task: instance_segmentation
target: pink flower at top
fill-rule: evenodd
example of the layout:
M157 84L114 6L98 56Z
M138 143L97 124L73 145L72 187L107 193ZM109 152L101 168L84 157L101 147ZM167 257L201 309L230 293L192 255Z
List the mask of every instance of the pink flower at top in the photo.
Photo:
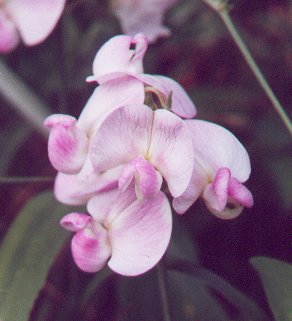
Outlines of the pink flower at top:
M6 53L14 49L18 44L21 38L26 45L30 46L35 45L43 41L53 30L63 11L66 0L0 0L0 52Z
M116 190L104 193L99 193L88 202L88 211L92 216L79 213L71 213L65 216L61 221L61 225L68 230L75 232L71 244L72 253L75 261L79 268L86 272L95 272L100 270L108 261L108 266L114 271L120 274L128 276L133 276L141 274L147 271L157 264L165 252L170 240L172 225L172 219L170 205L165 195L161 192L149 200L137 200L133 188L129 188L126 192L120 193Z
M196 109L193 103L185 91L177 82L170 78L159 75L151 75L143 73L143 58L148 46L146 37L142 34L138 34L133 37L124 35L120 35L113 37L109 40L100 48L95 57L93 64L93 75L88 77L88 81L97 81L100 85L110 81L120 79L126 76L129 76L139 80L145 87L145 92L154 92L159 96L160 100L166 102L170 95L172 103L170 109L170 110L182 118L193 118L196 114Z
M226 129L218 125L206 121L198 120L186 120L185 122L192 136L194 152L194 165L192 178L188 187L183 195L173 200L173 207L179 213L183 213L196 201L199 196L203 198L209 210L218 217L225 219L230 219L239 215L242 211L243 207L251 207L253 204L253 198L251 193L243 184L249 177L251 170L249 157L245 149L235 136Z
M178 0L112 0L112 6L113 12L119 20L123 31L126 34L133 36L138 33L144 33L150 43L154 43L159 37L166 37L170 35L170 31L167 27L163 26L164 15L168 9L172 7Z

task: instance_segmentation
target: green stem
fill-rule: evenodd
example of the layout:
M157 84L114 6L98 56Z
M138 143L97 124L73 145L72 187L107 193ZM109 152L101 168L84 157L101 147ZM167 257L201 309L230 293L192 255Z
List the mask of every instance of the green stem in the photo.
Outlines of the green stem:
M66 27L68 24L68 16L64 14L62 21L60 21L61 26L60 31L58 35L57 50L55 54L57 70L58 70L58 86L60 90L58 91L59 99L59 105L58 112L64 114L68 113L68 92L67 83L68 85L67 68L71 61L71 59L68 60L66 56L66 49L65 47L67 39L64 38L68 36L66 32Z
M166 321L171 321L169 307L167 292L166 279L166 273L165 268L163 265L163 263L161 263L157 266L158 276L158 280L159 290L161 298L162 307L163 313L163 320Z
M55 178L53 177L0 177L0 184L17 184L32 183L49 182L53 182Z
M221 18L225 24L232 37L242 54L245 60L254 74L256 78L270 100L274 108L279 115L285 125L292 136L292 125L290 120L287 114L274 94L272 90L259 68L239 34L234 25L228 11L226 6L220 10L216 10Z
M51 113L49 108L22 80L21 78L6 66L6 65L0 58L0 95L4 97L12 108L13 108L23 116L32 126L34 128L43 135L47 138L48 134L48 130L43 126L43 122L46 117Z
M103 282L108 279L114 275L112 271L107 267L106 267L102 269L102 270L95 274L94 278L89 282L79 297L79 309L81 306L81 311L85 311L86 307L87 307L91 304L90 300L93 296L98 290L102 282Z

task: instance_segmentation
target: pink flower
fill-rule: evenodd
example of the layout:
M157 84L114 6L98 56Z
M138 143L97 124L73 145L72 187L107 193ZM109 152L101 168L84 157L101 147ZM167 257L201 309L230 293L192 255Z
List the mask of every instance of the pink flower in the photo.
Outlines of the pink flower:
M154 111L146 105L139 105L135 104L122 107L110 113L101 125L93 138L92 147L90 151L90 155L93 167L97 173L105 173L109 170L113 170L118 167L122 169L117 180L121 191L126 189L132 181L135 181L136 193L138 197L144 197L148 198L153 196L160 190L163 177L166 181L168 188L172 196L177 197L183 194L187 187L190 181L193 169L193 155L192 140L184 121L174 114L166 110L160 109Z
M61 225L65 228L71 231L76 232L72 239L71 246L73 257L79 268L87 272L95 272L100 270L108 261L108 266L114 271L120 274L128 276L133 276L141 274L147 271L157 264L165 252L169 243L172 227L172 219L170 205L165 195L161 192L151 199L139 201L136 198L132 187L125 192L119 193L116 189L110 192L98 194L88 202L88 211L92 216L79 213L71 213L65 216L61 221Z
M174 209L179 213L183 213L196 201L199 196L203 198L209 210L215 215L224 219L230 219L239 215L242 211L243 207L251 207L253 204L253 198L251 193L243 184L249 177L251 169L249 157L245 149L235 136L226 129L218 125L209 122L198 120L186 120L185 122L192 136L194 152L194 163L192 179L187 189L182 196L174 199L173 204Z
M132 36L138 33L144 33L150 43L154 42L160 37L166 37L170 35L169 29L162 25L165 12L177 2L177 0L112 0L112 5L113 13L117 16L120 21L121 26L125 34Z
M215 124L198 120L183 120L179 117L190 118L195 112L195 108L188 96L176 82L163 76L143 74L143 57L147 47L147 43L143 35L138 35L133 38L126 36L117 36L112 38L98 51L93 64L94 75L89 79L98 81L100 85L95 90L82 112L78 120L68 115L53 115L46 119L45 124L51 131L49 139L49 157L54 167L59 171L55 185L55 194L57 199L64 203L73 205L84 204L98 193L106 192L116 189L124 193L133 183L137 199L150 199L159 194L164 180L170 194L174 197L173 206L178 213L182 214L201 196L212 213L221 218L233 218L240 214L243 208L252 206L253 200L251 193L243 184L250 176L250 162L247 152L238 140L227 130ZM151 107L143 104L148 97L149 92L153 94L152 99L157 98L161 106L156 106L153 102Z
M63 227L75 233L71 243L72 254L76 263L83 271L92 272L100 271L107 262L112 270L120 274L131 276L142 274L156 265L165 252L170 240L172 225L171 208L168 200L161 189L165 188L173 198L173 208L180 214L184 213L199 197L203 198L210 211L216 216L226 219L235 217L240 214L243 208L252 206L253 198L250 192L243 184L250 176L250 162L247 152L238 140L227 130L220 126L205 121L180 118L192 118L196 112L194 105L179 84L167 77L143 74L143 57L147 48L147 41L143 35L138 35L133 38L128 36L117 36L108 41L97 53L93 66L93 76L89 78L98 82L98 86L82 111L78 120L68 115L52 115L45 120L45 126L50 129L48 148L50 161L59 172L55 184L55 194L57 199L64 203L73 205L86 204L89 215L75 212L67 215L60 221Z
M170 78L159 75L149 75L143 73L143 58L147 48L147 41L145 35L139 34L133 37L122 35L115 36L108 41L100 48L95 57L93 64L93 76L88 77L88 81L97 81L100 85L110 81L121 79L126 76L130 76L140 81L145 87L145 92L152 92L159 96L160 100L166 102L170 95L172 103L170 109L170 110L183 118L193 118L196 114L196 109L193 103L185 91L177 82Z
M0 0L0 52L8 52L14 49L19 44L19 38L21 38L26 45L30 46L35 45L43 41L53 30L63 11L66 0Z

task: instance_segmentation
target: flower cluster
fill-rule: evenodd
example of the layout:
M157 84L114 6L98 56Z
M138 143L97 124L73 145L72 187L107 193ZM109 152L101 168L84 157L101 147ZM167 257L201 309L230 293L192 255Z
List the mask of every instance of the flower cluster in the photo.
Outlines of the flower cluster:
M253 198L250 192L243 184L250 176L250 163L248 154L236 137L223 127L206 121L193 119L196 114L196 108L182 87L172 79L159 75L151 75L143 73L143 58L147 48L147 41L145 35L139 34L133 37L121 35L112 38L100 48L93 62L93 74L87 80L98 82L97 86L78 119L68 115L52 115L45 120L45 126L50 129L48 148L50 161L58 171L55 183L55 194L57 199L66 204L77 205L86 204L88 213L70 213L62 219L61 226L76 233L72 240L72 252L75 262L82 270L90 272L98 271L107 263L112 270L123 275L138 275L152 268L161 258L165 252L170 239L172 227L171 198L173 209L179 214L183 214L200 196L214 215L224 219L233 218L240 214L243 208L252 206Z
M21 38L25 44L29 46L37 44L41 42L52 32L63 11L66 0L0 0L0 52L6 53L14 49L18 44Z

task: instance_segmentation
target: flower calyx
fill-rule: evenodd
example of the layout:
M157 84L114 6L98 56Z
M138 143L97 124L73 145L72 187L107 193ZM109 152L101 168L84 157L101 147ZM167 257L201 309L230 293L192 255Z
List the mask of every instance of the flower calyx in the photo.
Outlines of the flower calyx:
M167 96L159 90L151 86L145 86L145 102L144 100L145 105L148 105L151 109L155 111L155 110L160 109L171 110L172 105L172 101L173 91L170 91L168 95Z

